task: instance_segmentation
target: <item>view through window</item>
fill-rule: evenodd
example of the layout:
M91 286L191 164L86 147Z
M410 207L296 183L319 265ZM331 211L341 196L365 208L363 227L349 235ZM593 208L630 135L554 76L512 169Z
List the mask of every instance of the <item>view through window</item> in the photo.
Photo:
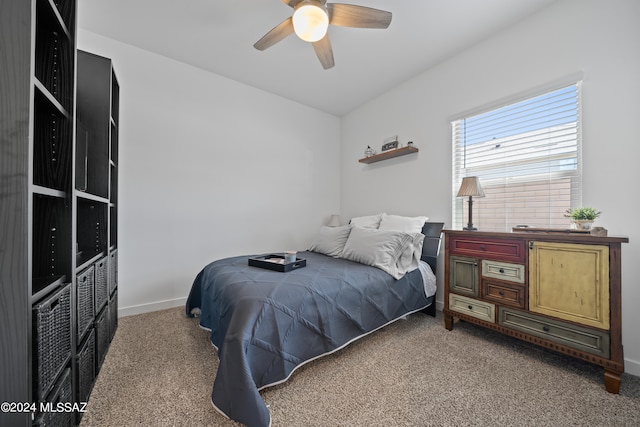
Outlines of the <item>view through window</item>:
M478 176L486 197L473 199L473 224L481 231L511 231L512 227L519 225L544 228L568 228L569 220L563 216L567 208L579 206L581 202L580 82L509 105L452 122L453 140L453 226L458 230L467 223L468 209L468 197L456 197L462 178L469 176Z

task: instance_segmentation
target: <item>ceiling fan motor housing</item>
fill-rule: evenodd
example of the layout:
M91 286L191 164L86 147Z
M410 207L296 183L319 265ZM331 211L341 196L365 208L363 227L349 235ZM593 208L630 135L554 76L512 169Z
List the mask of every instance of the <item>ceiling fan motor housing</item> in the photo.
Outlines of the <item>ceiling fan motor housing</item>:
M315 42L322 39L326 35L329 24L329 18L327 10L323 3L318 0L304 0L297 4L294 9L293 16L293 25L296 35L303 40L309 42Z

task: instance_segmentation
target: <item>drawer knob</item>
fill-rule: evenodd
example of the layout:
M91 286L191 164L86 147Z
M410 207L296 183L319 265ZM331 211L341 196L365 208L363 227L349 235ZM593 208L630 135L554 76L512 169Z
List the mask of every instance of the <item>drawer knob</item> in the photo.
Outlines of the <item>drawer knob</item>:
M499 271L501 274L504 274L504 269L502 268L500 268Z
M543 331L548 332L550 331L550 328L549 327L545 325L545 326L542 327Z
M481 245L480 248L480 249L484 251L485 249L486 251L486 249L485 245Z
M468 305L468 309L471 310L473 309L472 305Z
M504 294L505 296L504 291L500 291L498 292L500 296L504 296Z

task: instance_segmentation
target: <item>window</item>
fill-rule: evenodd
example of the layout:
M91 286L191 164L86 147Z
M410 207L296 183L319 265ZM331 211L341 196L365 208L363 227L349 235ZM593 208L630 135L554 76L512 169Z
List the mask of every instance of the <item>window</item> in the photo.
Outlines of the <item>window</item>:
M490 111L452 121L453 145L453 226L459 230L467 223L468 197L456 197L462 179L467 176L478 176L486 197L473 199L473 223L478 229L486 231L510 231L516 225L546 228L567 228L570 222L563 216L567 208L581 205L580 82Z

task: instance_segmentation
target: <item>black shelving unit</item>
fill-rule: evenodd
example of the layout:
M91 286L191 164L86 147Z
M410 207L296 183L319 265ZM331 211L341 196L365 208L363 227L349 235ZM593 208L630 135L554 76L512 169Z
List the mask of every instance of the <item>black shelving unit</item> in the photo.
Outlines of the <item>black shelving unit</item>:
M0 3L0 50L7 67L0 67L0 112L2 151L0 158L0 261L0 310L2 314L0 368L0 402L73 402L72 333L74 314L73 204L72 195L75 112L76 0L35 0ZM0 425L25 426L35 423L66 423L65 415L53 413L42 414L36 409L29 412L0 413Z
M32 177L31 196L31 235L30 244L32 260L31 277L32 328L31 343L32 387L30 401L38 405L31 415L37 424L45 421L51 424L67 422L71 415L40 412L39 402L75 402L73 378L76 369L72 366L74 338L73 334L76 312L73 273L72 244L73 224L71 196L72 192L75 113L75 52L76 0L35 0L35 35L33 103ZM49 384L56 384L52 389L42 387Z
M37 425L71 425L79 423L81 414L41 412L39 402L86 402L117 325L117 217L119 88L111 62L103 57L99 62L108 66L103 69L86 67L85 57L95 57L76 50L76 22L77 0L0 1L0 49L8 67L0 67L0 140L3 144L0 159L0 325L0 402L35 403L33 411L0 412L0 425L22 426Z
M75 344L78 354L76 358L78 391L78 397L86 396L93 386L94 377L98 375L117 326L117 219L118 169L117 164L119 104L119 86L111 60L88 52L77 51L77 110L75 163L76 167L75 186L73 193L75 220L76 263L75 270L76 280L91 274L93 279L93 298L92 325L87 330L86 337ZM89 348L93 349L89 356Z

